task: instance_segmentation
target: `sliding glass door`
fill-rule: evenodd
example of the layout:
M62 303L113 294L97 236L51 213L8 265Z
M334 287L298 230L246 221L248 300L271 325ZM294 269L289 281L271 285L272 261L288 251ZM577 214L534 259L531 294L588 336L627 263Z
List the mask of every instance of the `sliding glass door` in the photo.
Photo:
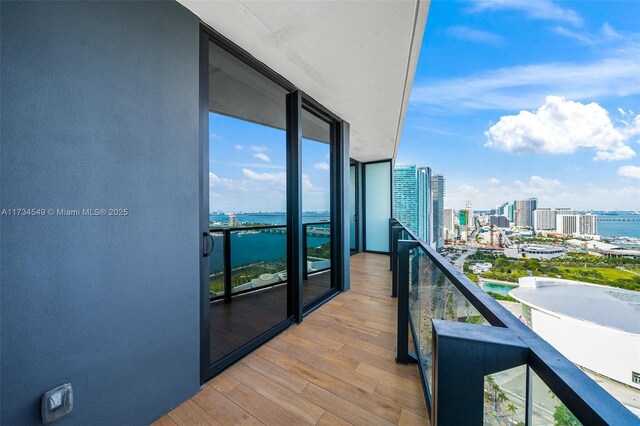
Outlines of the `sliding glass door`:
M343 281L344 209L342 195L343 175L348 165L348 146L341 141L343 122L299 91L288 82L221 37L203 29L201 41L200 98L201 120L201 266L201 381L208 380L286 328L334 294Z
M301 174L303 239L303 269L302 300L305 305L321 297L335 287L331 272L332 252L331 171L331 151L333 139L332 123L306 108L302 108L302 115Z
M213 375L257 346L261 338L291 323L287 261L287 175L286 90L214 43L209 41L208 46L208 197L208 254L206 258L209 288L208 321L209 335L209 376Z

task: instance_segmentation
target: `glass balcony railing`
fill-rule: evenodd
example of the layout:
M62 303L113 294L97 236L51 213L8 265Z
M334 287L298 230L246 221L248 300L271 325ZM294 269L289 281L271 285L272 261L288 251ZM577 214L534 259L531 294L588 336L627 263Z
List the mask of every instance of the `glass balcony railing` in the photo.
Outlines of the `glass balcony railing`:
M329 270L331 267L331 227L329 222L312 222L303 224L303 272L305 280L309 274Z
M287 279L287 242L286 226L279 225L258 226L227 228L214 228L209 230L214 242L214 248L210 256L210 299L215 300L223 298L231 299L231 296L257 290L284 283Z
M537 425L622 424L639 424L637 417L525 324L487 294L401 223L391 219L389 232L392 278L392 294L398 298L397 362L402 363L417 362L427 406L433 424Z

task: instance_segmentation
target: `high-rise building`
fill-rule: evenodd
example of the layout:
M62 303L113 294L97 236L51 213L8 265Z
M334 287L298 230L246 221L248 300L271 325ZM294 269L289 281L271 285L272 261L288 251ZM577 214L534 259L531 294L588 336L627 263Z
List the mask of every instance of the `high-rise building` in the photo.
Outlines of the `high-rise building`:
M443 218L444 210L444 200L445 180L443 175L439 174L433 174L431 178L431 187L433 211L433 236L436 246L436 250L441 250L444 246L444 216Z
M431 170L426 167L417 167L413 165L397 166L394 169L394 180L393 203L394 215L396 219L413 231L422 239L432 245L434 245L433 234L433 227L431 183Z
M593 235L597 234L597 215L589 214L562 214L558 213L556 217L556 232L566 235L580 234L583 235Z
M518 200L514 201L514 221L517 227L533 227L534 216L533 213L537 207L537 198L530 198L527 200Z
M506 202L496 207L495 212L496 215L500 215L504 216L508 218L508 208L509 204L510 203Z
M415 232L418 232L418 188L417 169L415 165L410 165L406 166L398 166L394 167L393 180L393 210L395 218L403 224Z
M549 208L539 208L534 211L533 227L535 231L548 230L555 229L555 221L556 211Z
M453 232L457 223L454 209L450 208L444 208L443 211L443 227L446 233L447 229L451 234Z
M572 214L576 214L578 212L565 208L559 208L555 209L545 208L537 208L534 212L533 228L536 232L544 230L556 230L556 216L559 214L568 215Z
M489 218L489 225L492 225L499 228L509 228L509 221L507 217L503 215L490 215Z
M557 214L556 217L556 232L566 235L571 235L577 232L578 228L578 215L572 214Z
M580 215L579 233L583 235L597 235L597 215L589 214Z
M513 203L509 203L507 206L507 218L512 222L514 222L515 218L515 204Z
M418 220L417 225L417 235L434 247L433 217L431 179L431 170L427 167L420 167L417 171L417 216Z

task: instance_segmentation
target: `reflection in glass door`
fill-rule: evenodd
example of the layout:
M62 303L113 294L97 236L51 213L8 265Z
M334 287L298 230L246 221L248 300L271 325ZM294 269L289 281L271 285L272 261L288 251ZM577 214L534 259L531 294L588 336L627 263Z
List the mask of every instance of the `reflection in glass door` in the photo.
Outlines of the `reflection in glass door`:
M331 270L332 247L331 234L332 229L331 216L331 153L332 131L331 124L319 116L304 108L302 108L302 144L301 148L302 200L301 199L303 230L302 234L303 242L303 273L302 298L304 305L319 298L334 288Z
M208 179L209 229L213 244L211 254L207 257L209 293L208 328L209 367L205 376L211 377L257 346L263 340L291 321L288 303L287 261L286 124L286 90L215 44L209 41L208 60L209 110Z

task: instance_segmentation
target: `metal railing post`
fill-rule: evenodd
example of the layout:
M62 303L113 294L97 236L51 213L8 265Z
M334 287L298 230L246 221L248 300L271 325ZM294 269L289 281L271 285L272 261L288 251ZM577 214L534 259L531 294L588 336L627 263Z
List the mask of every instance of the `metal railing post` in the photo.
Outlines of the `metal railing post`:
M403 226L395 225L391 229L391 240L390 251L392 278L392 297L394 298L398 297L398 280L397 282L398 272L397 262L398 254L398 241L403 230Z
M393 270L394 261L392 255L391 257L392 247L392 229L394 225L399 225L399 223L395 218L391 218L390 220L389 218L388 238L389 242L389 250L390 258L389 271Z
M223 246L224 268L223 278L224 280L224 299L225 303L231 303L232 299L232 289L231 274L232 270L231 261L231 232L228 228L223 231Z
M486 375L527 364L528 347L511 329L499 327L491 327L446 320L432 319L432 366L431 425L474 425L483 423L484 405L484 379ZM464 409L461 409L460 401L464 401Z
M397 242L397 260L396 265L398 290L397 299L397 348L396 363L407 364L411 361L408 344L409 340L409 285L410 263L409 258L410 250L418 245L417 241L401 240Z
M302 270L303 280L308 280L308 254L307 231L307 224L303 224L302 227Z
M532 426L532 411L533 397L532 390L533 392L532 379L532 371L531 369L527 364L526 369L526 373L525 396L525 426Z

